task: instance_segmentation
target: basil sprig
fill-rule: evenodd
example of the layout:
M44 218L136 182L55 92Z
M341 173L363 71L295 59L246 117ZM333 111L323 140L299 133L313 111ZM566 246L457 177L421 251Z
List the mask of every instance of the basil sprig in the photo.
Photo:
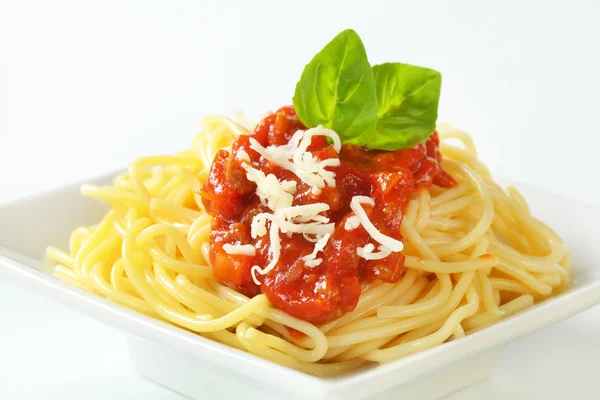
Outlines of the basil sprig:
M339 34L320 51L305 68L296 87L293 103L299 118L307 127L324 126L336 131L344 143L351 143L372 149L393 150L410 147L426 139L435 129L441 84L441 76L439 72L426 68L398 63L386 63L371 67L362 42L358 34L352 30L345 30Z

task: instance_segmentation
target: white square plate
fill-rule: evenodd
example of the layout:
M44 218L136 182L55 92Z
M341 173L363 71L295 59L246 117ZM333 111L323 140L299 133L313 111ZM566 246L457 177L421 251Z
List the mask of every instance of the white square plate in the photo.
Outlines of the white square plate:
M430 399L437 398L489 376L493 367L497 348L508 341L565 318L600 302L600 244L600 210L571 200L523 185L517 185L529 202L534 214L557 231L568 244L572 258L572 285L566 292L479 332L388 364L360 370L350 374L332 378L318 378L298 372L215 342L66 285L44 272L44 254L47 244L67 248L69 233L77 226L95 224L107 209L100 203L80 196L79 184L57 189L0 207L0 273L5 273L37 291L41 291L70 306L122 330L126 334L134 365L140 374L193 398L201 399L207 385L222 388L223 396L244 395L248 398L258 394L263 398L325 398L329 399L398 398L403 395L409 398ZM102 185L111 181L112 175L86 182Z

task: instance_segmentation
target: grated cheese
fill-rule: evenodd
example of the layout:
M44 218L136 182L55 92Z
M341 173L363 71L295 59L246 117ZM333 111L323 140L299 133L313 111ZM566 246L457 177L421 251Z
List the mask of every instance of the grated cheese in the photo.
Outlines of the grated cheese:
M302 259L305 263L306 266L311 267L317 266L321 264L322 260L321 258L316 258L317 254L324 249L328 241L332 234L326 234L316 242L312 253L306 256L302 257Z
M224 244L223 246L223 250L228 254L237 254L241 255L254 256L256 252L256 250L254 246L250 244L241 245L241 244L232 245L230 244Z
M257 169L246 163L242 165L246 171L248 180L257 184L257 193L263 205L267 205L270 209L274 211L278 209L291 206L293 199L293 195L296 191L296 182L284 180L280 182L274 174L265 175L261 170Z
M382 245L386 246L390 250L394 252L399 252L403 250L403 243L400 241L385 235L378 230L369 219L361 204L367 204L373 206L375 205L374 200L366 196L354 196L350 203L351 210L354 212L359 219L361 224L373 239Z
M250 162L250 158L247 152L242 149L240 149L237 153L236 158L241 161L245 161Z
M256 151L267 160L294 173L301 180L314 188L320 189L326 186L335 187L335 173L331 171L326 170L325 167L332 167L340 165L340 160L336 158L332 159L320 160L308 151L313 136L326 136L332 139L334 148L338 153L341 149L341 141L338 134L330 129L319 126L305 131L299 130L292 136L286 145L264 147L257 141L253 138L250 138L250 148Z
M271 262L263 270L259 265L254 265L251 269L251 273L253 280L255 284L260 285L260 281L257 279L256 274L257 273L264 275L271 271L275 266L279 260L281 248L281 242L279 236L279 227L276 222L272 222L270 229L270 238L272 257Z
M379 246L379 252L372 252L375 250L375 246L370 243L362 247L357 247L357 254L361 257L367 260L378 260L383 259L390 255L392 252L391 250L383 245Z
M344 226L345 230L348 231L354 230L360 226L360 219L355 215L354 215L347 218L345 223Z
M290 237L294 234L302 234L307 241L314 243L313 252L301 258L306 267L312 268L321 264L324 260L317 255L323 251L335 229L335 224L330 222L330 218L321 214L331 209L327 203L315 203L296 206L292 205L297 188L296 181L278 180L274 174L267 174L255 167L258 163L250 163L249 155L241 149L236 155L246 172L247 179L257 184L257 194L262 204L267 206L271 212L263 212L254 216L251 223L251 236L255 239L269 234L271 249L271 260L265 268L255 265L250 270L255 284L260 285L257 274L266 275L276 266L281 254L281 245L280 232ZM320 160L308 150L314 136L325 136L332 139L334 149L339 153L341 146L340 137L332 130L319 126L305 131L300 130L294 133L286 145L264 147L252 137L249 138L251 148L256 151L266 160L295 174L301 181L310 186L312 195L319 195L324 187L336 187L335 173L325 168L340 166L339 158ZM402 242L381 233L368 218L362 204L376 205L374 200L366 196L353 196L350 206L355 215L348 218L343 226L348 232L362 225L373 240L380 244L377 248L371 243L356 249L358 255L367 260L383 259L393 252L400 252L403 248ZM226 244L222 248L229 254L256 255L256 250L252 245ZM271 222L267 231L267 221Z

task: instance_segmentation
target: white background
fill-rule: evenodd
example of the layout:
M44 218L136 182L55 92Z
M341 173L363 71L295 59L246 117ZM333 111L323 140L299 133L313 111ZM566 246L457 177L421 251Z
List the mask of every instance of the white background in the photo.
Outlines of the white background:
M340 30L350 27L360 32L372 63L400 61L436 68L444 75L440 117L472 133L483 159L495 173L600 206L597 114L600 104L599 3L592 1L466 1L436 2L363 0L339 2L311 1L96 1L1 1L0 8L0 203L117 168L142 154L176 151L187 146L203 115L244 110L252 117L291 101L292 91L305 63ZM0 399L92 398L128 398L168 399L179 397L133 375L119 333L8 282L0 282ZM597 308L506 347L494 379L455 398L556 398L567 395L573 399L600 397L595 353L584 349L600 349L600 312Z

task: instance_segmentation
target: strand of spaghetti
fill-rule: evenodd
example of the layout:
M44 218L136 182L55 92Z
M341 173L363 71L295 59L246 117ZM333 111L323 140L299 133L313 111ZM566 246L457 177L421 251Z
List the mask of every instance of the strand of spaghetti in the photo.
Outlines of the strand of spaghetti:
M180 185L182 181L182 177L179 175L173 174L169 179L164 182L160 182L160 184L156 185L155 194L149 192L151 196L152 196L156 199L168 200L169 197L171 197L176 189ZM172 198L168 201L172 202Z
M408 219L404 219L400 226L400 231L403 237L418 251L420 255L428 259L435 260L439 260L438 256L434 251L419 234L418 232L409 221Z
M110 271L110 282L115 290L128 293L130 292L125 288L123 276L124 272L124 266L123 259L119 258L113 265Z
M357 332L392 324L393 320L379 318L375 315L354 322L342 327L333 330L329 333L328 338L333 338L348 333ZM422 277L417 280L404 295L403 295L393 304L398 305L409 304L414 301L428 284L427 278Z
M452 284L448 274L436 274L440 283L440 291L436 296L424 302L411 305L397 306L391 306L379 307L377 311L377 316L380 318L403 318L429 313L441 307L443 303L447 301L451 294L452 288Z
M403 220L407 220L413 227L420 207L418 202L416 198L412 198L405 207ZM410 196L413 197L415 196Z
M522 253L529 253L531 249L528 242L521 237L506 223L502 220L500 216L496 214L492 222L491 229L496 233L507 241Z
M494 298L493 288L488 276L481 271L478 271L477 273L481 287L481 291L483 304L487 312L492 315L502 316L504 313L498 307Z
M135 207L144 213L147 212L147 204L141 201L140 197L133 193L109 187L99 187L88 185L83 185L81 188L81 193L85 196L96 198L107 202L115 208L119 208L119 204L122 208L131 207Z
M54 273L56 277L65 283L69 285L86 291L87 292L92 292L90 288L81 282L75 274L71 269L60 264L56 264Z
M355 309L340 318L320 327L322 332L326 333L332 329L341 327L349 323L362 318L378 307L379 304L389 300L387 295L391 290L395 291L394 299L398 295L404 293L410 287L417 277L416 271L409 271L399 282L394 285L385 283L371 289L363 292L359 299L358 303Z
M90 234L83 243L74 260L74 269L77 275L79 275L85 278L83 274L83 263L86 258L107 235L112 228L112 219L114 218L115 212L111 210L103 219L100 223Z
M525 213L529 213L530 215L530 211L529 206L527 202L518 190L517 188L512 185L508 185L506 189L507 192L516 205L522 209Z
M168 255L157 247L156 243L155 243L148 246L147 250L155 262L156 263L170 270L178 273L187 274L201 278L211 278L213 274L212 268L202 265L199 263L192 263L176 259Z
M497 289L493 289L494 300L497 306L499 307L501 304L501 295L499 290Z
M162 196L161 193L165 193L162 197L163 199L167 193L163 192L165 187L173 185L173 182L178 180L175 175L177 168L173 167L156 167L147 168L140 171L140 174L144 174L144 172L151 171L151 176L143 180L143 183L152 197L157 198ZM134 193L136 193L135 189L135 185L131 179L129 181L130 190Z
M202 245L202 243L207 243L210 239L211 226L212 218L207 214L201 214L192 224L189 229L187 239L190 244L193 248L200 248Z
M407 256L405 260L405 266L428 272L437 273L455 273L472 271L489 267L497 267L500 263L500 259L494 256L488 255L490 256L481 256L476 259L454 262L444 262L440 261L423 259L412 256Z
M129 170L130 178L134 186L134 190L142 202L147 205L151 201L151 196L143 181L143 178L140 171L144 168L152 166L165 165L194 166L198 167L202 166L200 159L194 155L175 155L173 156L151 156L139 158L131 164Z
M180 171L184 180L188 186L191 191L193 200L194 200L194 204L197 208L203 212L205 211L200 194L199 195L202 185L198 176L194 176L194 175L184 171ZM208 177L206 176L204 180Z
M170 194L165 197L165 201L184 206L185 204L189 204L192 200L193 194L191 190L187 184L182 180L177 186Z
M473 206L473 204L476 204L479 196L471 194L466 196L459 197L453 200L438 206L432 209L431 215L437 217L441 217L456 214L465 209Z
M412 330L404 334L398 335L391 340L388 338L377 339L350 347L349 350L340 357L342 359L352 359L357 357L361 357L370 352L383 347L392 347L412 340L419 339L439 329L443 325L443 321L441 321L436 323Z
M550 272L544 273L538 275L538 280L542 283L552 287L558 287L561 283L561 279L557 271L553 268L554 269Z
M391 324L362 331L343 334L328 337L330 347L346 346L374 339L393 336L427 325L434 322L442 316L451 313L456 307L464 295L470 285L475 273L471 271L462 274L449 300L439 312L434 315L426 314L421 316L411 317Z
M419 188L417 192L419 208L418 214L416 219L414 223L414 228L416 232L420 232L428 225L431 212L431 198L429 190L425 188Z
M316 353L302 349L276 336L266 334L258 330L254 329L249 335L254 336L266 346L279 351L290 356L299 361L310 363L320 360L324 355L320 355L318 358Z
M52 246L47 246L47 257L59 263L68 268L73 269L74 267L74 261L73 257L69 254L63 251Z
M483 177L489 177L490 175L488 169L481 163L477 160L476 155L465 149L460 148L456 146L450 145L444 143L440 145L440 151L445 155L446 159L451 159L464 164L474 169L477 173Z
M452 341L453 340L461 338L465 336L466 334L462 326L463 325L459 323L456 327L451 336Z
M154 237L164 235L169 237L174 241L181 252L185 260L189 263L200 264L200 260L199 256L193 248L189 244L185 236L173 226L165 224L152 224L145 228L135 239L135 247L144 247L148 245Z
M564 248L561 246L553 246L551 254L547 256L531 256L520 253L502 243L497 239L492 241L491 245L495 254L514 265L531 272L543 273L552 271L555 265L561 260L564 255Z
M209 314L215 316L222 316L224 313L211 305L211 304L200 301L196 298L186 291L179 290L178 286L163 267L154 263L154 269L156 280L168 294L188 308L198 314Z
M464 221L457 219L453 219L438 217L431 216L429 219L425 229L430 229L434 231L441 231L458 230L466 228L466 224Z
M90 280L95 284L95 288L104 296L116 302L143 313L155 317L160 317L145 301L118 290L111 286L103 277L103 265L99 263L93 266L90 275Z
M321 359L327 351L328 347L327 340L324 334L314 325L291 316L279 310L269 307L267 307L258 311L257 315L289 327L305 334L310 340L303 341L306 346L312 348L309 350L305 350L305 356L315 361ZM246 304L250 301L247 297L224 286L219 284L215 284L220 294L238 302L241 304Z
M468 153L476 157L477 153L476 148L472 139L467 133L458 129L448 126L442 123L437 129L440 139L447 139L454 138L459 140L463 145L467 153Z
M525 271L510 265L502 261L497 265L495 266L497 270L511 276L520 281L533 290L538 293L545 296L549 295L552 291L552 287L541 282L532 275Z
M323 357L323 361L329 362L337 360L337 358L339 355L349 350L350 349L356 347L354 346L344 346L346 347L329 348L327 352ZM351 357L353 359L357 357Z
M118 259L118 251L121 245L121 240L120 236L110 235L103 237L99 234L98 236L93 235L85 242L91 242L90 245L94 247L86 256L78 261L77 257L75 261L77 273L84 279L84 281L88 279L92 266L98 262L104 262L112 264ZM79 266L76 265L80 262Z
M387 347L392 347L418 339L422 338L440 329L444 325L445 320L440 320L430 325L424 326L426 327L419 328L398 336L387 344Z
M503 278L495 278L493 277L489 279L493 288L502 291L512 292L516 293L527 294L533 294L534 292L530 287L523 284L521 282Z
M81 227L74 230L71 235L69 239L69 252L74 259L84 242L89 236L91 232L95 229L95 226L91 226L93 227L85 228Z
M442 343L452 335L456 328L462 321L476 313L479 306L479 299L472 286L466 293L467 304L454 310L439 330L423 338L404 343L394 347L372 351L364 355L363 358L370 361L385 362L405 356L434 346Z
M159 298L163 305L169 308L171 313L178 315L185 315L190 312L175 298L171 296L157 280L154 272L152 260L146 252L141 251L136 254L141 259L140 263L143 277L145 281L150 287L153 293ZM214 319L214 316L210 317Z
M180 274L176 276L175 282L179 288L188 292L199 300L216 308L223 314L229 313L234 310L238 304L230 302L216 294L211 292L192 283L188 278Z
M221 330L223 331L208 332L201 334L215 341L220 342L227 345L240 350L246 350L243 346L239 341L236 335L226 330Z
M240 341L249 351L262 357L298 370L320 376L324 376L335 375L347 371L353 370L363 365L366 361L358 359L346 362L338 363L317 364L313 363L303 363L287 355L263 345L256 338L251 332L256 330L245 323L242 323L237 327L236 332Z
M484 313L466 319L463 323L463 328L468 332L480 329L493 323L500 319L501 316ZM522 295L517 298L499 307L504 314L504 318L534 304L534 298L530 295Z
M201 212L184 207L176 203L156 198L150 200L150 207L149 211L152 217L153 213L160 215L165 214L169 215L170 219L176 220L180 223L190 225L202 215Z
M561 282L561 287L564 286L568 285L570 278L568 271L564 267L559 264L558 263L555 267L556 271L560 278Z
M430 279L428 284L421 293L414 303L415 304L421 304L428 301L436 296L440 293L441 287L440 281L438 280L436 275L435 279Z
M491 196L482 178L467 166L462 166L454 161L448 160L449 164L462 171L463 176L467 177L472 185L477 191L484 206L482 215L476 226L467 234L463 237L457 240L453 245L441 246L436 249L436 255L441 256L454 253L459 252L467 248L471 245L489 229L494 215L494 210Z
M469 185L458 185L455 187L444 191L439 195L433 196L431 200L431 206L436 208L441 205L447 202L451 201L468 193L471 189Z
M434 248L443 245L447 245L453 243L455 240L455 238L446 237L441 235L432 235L429 237L425 237L422 239L425 244L426 245L431 248Z

